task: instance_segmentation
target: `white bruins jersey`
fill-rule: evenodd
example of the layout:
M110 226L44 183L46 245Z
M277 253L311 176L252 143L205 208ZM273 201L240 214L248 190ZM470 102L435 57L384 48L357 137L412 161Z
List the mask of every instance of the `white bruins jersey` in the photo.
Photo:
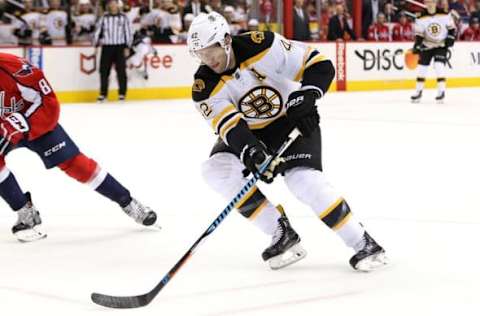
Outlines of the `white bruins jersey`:
M32 31L32 38L34 39L38 39L41 26L41 14L38 12L31 11L26 13L22 14L21 18L26 22ZM17 20L16 24L18 28L19 27L23 24L23 22L19 20Z
M423 43L427 48L431 48L442 47L445 45L445 40L448 35L448 31L455 28L455 24L453 18L448 14L444 12L437 12L434 14L430 14L425 10L420 17L416 19L415 26L415 34L424 38Z
M96 23L96 18L94 14L92 13L86 13L73 17L73 19L75 23L77 33L75 37L75 40L79 42L92 42L93 40L94 31L94 27ZM78 33L82 28L88 30L92 28L93 26L92 32L88 33L78 34Z
M217 74L205 65L201 65L195 75L195 79L192 89L192 96L196 107L216 133L228 144L226 136L230 130L234 128L241 119L245 120L251 130L262 129L286 114L285 104L291 92L299 89L304 70L314 64L328 59L304 43L288 40L276 33L270 32L250 32L238 36L234 36L232 45L238 67L222 74ZM322 96L324 91L314 85L307 88L316 89Z
M180 30L182 25L181 24L181 18L178 12L174 13L170 13L164 10L160 9L154 9L144 17L142 23L148 25L154 25L162 29L166 28L170 28Z
M64 11L56 10L52 10L45 15L44 19L44 23L47 30L53 40L58 39L65 39L66 33L65 28L67 24L67 13Z

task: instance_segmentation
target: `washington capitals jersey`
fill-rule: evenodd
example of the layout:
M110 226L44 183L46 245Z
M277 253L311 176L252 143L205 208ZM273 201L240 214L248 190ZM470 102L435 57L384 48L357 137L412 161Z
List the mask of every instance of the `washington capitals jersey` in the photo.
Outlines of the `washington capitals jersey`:
M44 76L42 71L21 58L10 54L0 53L0 118L3 119L12 113L19 112L23 114L27 119L30 125L29 140L35 139L51 130L56 126L59 116L59 104L55 95L49 83Z
M424 38L423 43L427 48L441 47L445 46L445 39L447 38L449 30L455 29L455 24L453 18L448 13L442 12L437 12L433 14L430 14L425 10L421 15L415 22L415 34Z
M320 95L324 95L332 79L328 77L328 83L322 88L323 84L309 84L303 81L304 71L310 67L327 59L317 51L303 43L288 40L276 33L270 32L252 32L233 37L232 47L236 60L236 68L221 74L217 74L205 65L201 65L196 73L192 91L192 97L197 108L214 131L228 144L227 135L242 119L246 122L250 130L262 129L286 114L285 104L290 93L303 87L317 90Z

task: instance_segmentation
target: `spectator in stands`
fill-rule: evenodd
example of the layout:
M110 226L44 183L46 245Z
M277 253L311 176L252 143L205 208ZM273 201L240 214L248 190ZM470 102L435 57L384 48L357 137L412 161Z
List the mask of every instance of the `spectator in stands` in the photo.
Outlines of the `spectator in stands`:
M235 10L233 6L227 5L224 9L224 16L230 28L231 35L238 35L240 30L242 29L241 25L237 22L235 14Z
M248 12L247 5L245 0L237 0L234 6L234 19L241 27L241 29L245 29L247 27L248 17Z
M413 26L409 19L406 17L405 13L401 12L399 16L399 22L395 24L393 28L392 35L392 40L395 41L412 41L414 37Z
M467 29L465 29L461 35L460 39L462 40L469 41L480 41L480 21L477 17L473 17L471 20L470 25Z
M190 14L189 13L194 15L194 17L198 15L202 12L204 13L208 13L208 11L206 6L204 2L200 0L192 0L184 7L183 11L183 15L182 19L184 19L186 14Z
M257 19L253 19L253 18L249 20L247 25L248 29L248 31L258 31L259 25L259 23Z
M328 32L327 39L331 41L342 39L342 40L357 39L347 20L347 17L345 13L343 4L336 4L336 14L330 18L328 28Z
M391 40L389 28L386 22L385 14L380 12L377 16L377 22L371 25L368 30L368 35L367 39L371 41L389 41Z
M191 13L187 13L189 14L184 15L183 20L183 27L182 32L179 33L177 38L179 43L186 43L187 40L188 30L194 18L194 15Z
M475 7L476 11L472 12L471 17L471 18L475 18L475 17L479 19L480 21L480 0L477 0L475 4Z
M393 10L393 5L391 2L387 2L384 7L385 21L387 23L391 23L398 22L398 17L394 9Z
M19 11L15 12L16 19L13 23L15 26L14 30L14 34L18 39L18 45L30 45L34 44L38 45L40 43L38 42L41 26L42 15L33 8L33 4L32 0L24 0L24 7L23 11Z
M224 10L225 6L223 5L222 0L210 0L209 3L210 4L206 7L208 11L215 11L220 14L223 15L224 15Z
M69 29L67 23L67 13L61 6L61 0L50 0L49 3L50 4L48 12L44 17L44 24L45 30L41 32L40 36L40 40L41 44L46 45L50 44L57 45L66 45L66 36Z
M258 29L259 23L257 19L253 19L253 18L249 20L247 24L247 28L245 29L241 29L239 32L239 34L249 32L258 31Z
M306 41L311 40L311 35L309 27L309 19L308 14L304 6L304 0L295 0L294 2L293 23L294 21L293 30L293 40Z
M96 17L93 13L93 11L91 7L90 0L79 0L78 5L78 12L73 18L75 26L74 29L74 40L76 43L87 44L91 44L93 41L93 37L95 30Z
M6 4L4 0L0 0L0 44L3 45L16 45L18 41L16 37L15 37L13 33L16 26L12 23L11 19L4 15L5 5Z
M178 7L174 4L172 0L155 0L155 7L145 18L142 22L146 24L148 29L153 30L152 39L153 43L171 43L176 41L176 37L180 32L182 28L182 23L180 13Z
M384 6L384 1L382 0L363 0L362 13L362 37L364 38L368 38L368 29L372 24L376 22L376 17L377 19L378 14Z
M455 0L454 0L449 4L449 8L450 10L454 10L460 15L461 19L461 22L465 24L468 24L469 20L469 13L463 1Z

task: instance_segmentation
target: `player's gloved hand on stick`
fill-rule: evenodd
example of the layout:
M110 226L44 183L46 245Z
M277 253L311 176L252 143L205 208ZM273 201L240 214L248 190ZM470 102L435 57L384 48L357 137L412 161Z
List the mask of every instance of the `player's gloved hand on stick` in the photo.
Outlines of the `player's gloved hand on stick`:
M445 46L448 48L453 46L454 44L455 39L454 37L449 35L445 40Z
M0 118L0 154L4 153L9 144L16 144L22 140L28 133L30 129L27 119L20 113L13 113L5 118Z
M304 137L309 137L319 126L320 119L315 102L319 95L317 91L312 89L310 90L299 90L291 93L286 104L287 114L287 118L293 122L300 131Z
M259 168L265 161L271 157L271 155L266 147L260 143L250 145L246 145L243 149L240 155L241 160L245 166L250 172L255 173L259 172ZM265 182L268 183L272 183L274 178L278 173L281 165L285 163L285 159L278 157L272 161L267 169L264 173L260 175L260 179Z

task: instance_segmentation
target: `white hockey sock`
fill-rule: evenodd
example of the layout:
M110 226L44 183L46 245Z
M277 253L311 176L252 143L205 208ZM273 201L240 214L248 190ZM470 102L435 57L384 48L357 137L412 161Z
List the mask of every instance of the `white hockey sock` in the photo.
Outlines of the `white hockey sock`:
M265 233L269 235L273 235L277 227L278 220L281 216L281 215L277 208L269 201L265 199L265 203L259 207L259 209L254 212L248 219L257 227Z
M352 247L360 241L363 236L364 230L360 223L354 219L347 204L344 200L333 188L327 181L321 172L310 168L295 168L288 171L285 176L285 181L290 191L295 195L297 199L308 205L314 212L324 223L338 234L348 247Z
M434 62L434 66L437 77L437 91L438 91L437 95L440 95L445 92L446 88L445 73L445 63L441 62Z
M359 251L358 246L362 241L362 238L365 232L365 230L362 225L351 216L344 222L343 226L337 228L336 233L340 236L347 246L355 249L355 251ZM362 246L360 249L364 247Z
M244 177L242 172L245 167L235 155L228 153L218 153L209 158L202 166L202 174L205 180L214 190L222 195L226 200L230 200L238 193L248 180ZM279 219L281 215L275 206L269 201L265 197L257 187L254 187L237 205L241 214L248 219L257 227L268 235L273 235Z
M438 93L436 94L440 95L445 92L446 88L446 81L442 80L443 81L438 81L437 83L437 87Z
M426 82L417 80L416 83L416 92L420 92L423 91L425 83Z
M419 92L423 90L424 89L425 81L426 76L428 72L428 66L422 65L418 65L418 71L416 85L416 91Z

